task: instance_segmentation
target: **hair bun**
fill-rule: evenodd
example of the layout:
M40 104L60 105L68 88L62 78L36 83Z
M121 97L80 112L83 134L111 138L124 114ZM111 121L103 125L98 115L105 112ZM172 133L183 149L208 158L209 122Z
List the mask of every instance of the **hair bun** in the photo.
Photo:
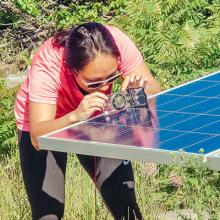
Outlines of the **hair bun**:
M82 25L76 28L76 30L77 32L87 37L90 37L91 35L91 33L87 30L89 29L87 29L83 26Z

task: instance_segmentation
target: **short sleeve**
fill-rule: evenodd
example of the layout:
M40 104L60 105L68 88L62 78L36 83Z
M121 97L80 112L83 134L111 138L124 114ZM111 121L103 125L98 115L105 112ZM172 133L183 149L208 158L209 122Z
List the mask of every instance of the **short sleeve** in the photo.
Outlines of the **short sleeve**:
M143 61L143 58L140 51L138 49L132 40L124 33L120 30L118 28L114 27L113 30L112 34L113 34L116 44L118 47L120 54L120 58L118 66L119 69L123 74L124 75L129 73L136 69Z
M60 59L59 54L52 46L51 41L46 41L36 53L32 61L32 65L30 70L28 74L29 84L28 83L29 100L35 102L45 103L50 104L56 104L58 94L60 69L61 63Z

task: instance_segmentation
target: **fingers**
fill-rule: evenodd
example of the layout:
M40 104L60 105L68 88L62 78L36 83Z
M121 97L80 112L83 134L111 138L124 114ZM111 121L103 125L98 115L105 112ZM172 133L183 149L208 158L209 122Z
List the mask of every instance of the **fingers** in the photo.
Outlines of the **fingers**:
M148 80L147 77L145 77L141 79L139 83L139 87L141 87L145 88L147 84Z
M84 120L87 120L93 113L97 111L98 112L102 112L102 109L99 107L90 107L85 113L84 111L85 115L84 116Z
M123 82L122 81L122 86L121 90L124 91L126 90L130 82L130 76L126 76Z
M87 101L89 102L87 102L88 108L98 107L100 110L104 110L103 109L106 105L106 101L98 97L94 97L96 98L93 98Z
M77 116L77 118L79 121L86 120L96 111L103 111L103 110L106 105L106 101L107 103L108 97L104 94L99 92L96 92L89 94L85 96L84 97L78 107L75 111L75 113Z
M104 94L99 92L95 92L93 93L92 93L84 97L83 101L86 105L86 108L98 107L101 110L105 107L106 103L106 102L108 99L108 97Z
M134 88L141 87L145 88L147 84L148 79L144 74L138 73L132 73L125 77L125 78L122 84L122 91L126 90L129 86L129 88Z

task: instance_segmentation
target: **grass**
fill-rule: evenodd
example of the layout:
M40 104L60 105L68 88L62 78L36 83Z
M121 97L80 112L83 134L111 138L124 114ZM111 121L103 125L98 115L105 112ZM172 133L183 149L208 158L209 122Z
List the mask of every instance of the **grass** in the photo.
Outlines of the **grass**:
M175 1L170 1L169 5L160 0L157 4L151 3L164 10L157 10L153 13L148 1L139 1L148 7L142 8L135 1L128 1L128 8L122 1L111 1L110 5L102 4L97 1L89 1L84 5L80 5L76 8L70 5L66 2L65 6L55 0L47 1L11 1L2 1L0 8L3 13L0 16L2 22L0 40L0 60L10 64L15 62L19 71L24 71L31 62L31 56L41 42L54 32L61 24L69 26L73 23L79 23L86 20L100 21L102 17L115 17L111 23L124 29L134 37L142 50L146 61L163 88L169 88L198 77L207 72L211 72L219 68L219 30L219 9L217 1L209 1L209 6L203 7L204 1L192 1L192 5L186 0L181 8L175 7ZM198 219L204 220L203 215L205 210L212 220L220 219L218 215L220 208L220 173L209 170L195 158L192 159L189 167L175 165L171 166L153 166L142 163L133 163L135 176L137 199L145 219L156 219L159 213L173 210L179 213L184 209L189 209L198 214ZM3 156L0 160L0 220L30 220L30 210L23 184L17 150L8 157L2 152L8 152L8 146L15 146L15 134L14 117L12 111L12 97L11 92L0 85L0 117L0 152ZM108 220L112 219L90 179L82 168L74 155L69 155L66 180L65 220L97 219L102 220ZM149 33L153 36L144 38L149 35L143 34L147 22L154 24ZM199 23L193 24L194 19L203 12L205 16ZM192 47L190 35L199 42ZM162 23L166 28L164 33L159 29ZM154 13L161 13L160 20ZM133 16L124 16L126 11ZM180 24L176 27L177 21L180 17ZM68 13L73 9L75 13ZM182 27L183 19L186 23ZM119 86L113 88L118 91ZM167 45L166 51L162 48ZM178 35L183 33L183 37ZM38 14L39 9L42 13ZM159 43L163 46L158 47ZM179 16L181 14L186 16Z
M209 170L203 166L194 168L181 167L177 165L167 166L157 166L149 164L139 163L133 163L133 166L135 175L137 199L145 219L156 219L160 213L172 210L178 212L182 209L191 209L200 216L198 219L203 219L202 214L206 211L212 219L219 219L218 215L220 208L219 204L220 192L220 179L219 172ZM92 219L105 220L111 220L112 218L103 203L91 180L81 166L73 153L69 157L67 166L66 187L65 210L65 215L64 220L88 220ZM31 220L31 215L30 210L23 184L19 162L18 152L16 151L11 157L5 157L1 160L0 169L0 220ZM181 184L174 184L175 180L178 183L179 180ZM197 159L193 158L194 165ZM170 176L172 172L172 177Z
M174 211L181 214L181 210L190 209L200 217L198 219L204 220L203 213L207 212L211 220L220 219L219 213L220 209L219 199L220 197L220 172L209 170L204 163L201 163L201 158L190 158L187 162L189 166L180 166L176 164L168 166L163 165L157 166L151 164L141 163L133 163L135 177L136 191L138 203L145 219L150 220L158 219L158 215L163 212ZM0 141L2 145L1 149L0 166L0 220L31 220L31 213L24 187L19 162L19 158L15 140L16 140L13 123L12 102L14 95L14 91L7 89L2 84L1 89L1 102L2 116L1 121L3 126L1 128L1 137ZM74 154L70 154L67 166L66 184L65 213L64 220L111 220L112 218L103 203L91 180L81 166L76 158ZM6 152L11 151L8 149L12 149L12 152L8 157ZM113 89L118 90L120 86L117 84ZM11 148L3 148L3 143L7 146L11 146ZM13 143L12 147L9 143Z

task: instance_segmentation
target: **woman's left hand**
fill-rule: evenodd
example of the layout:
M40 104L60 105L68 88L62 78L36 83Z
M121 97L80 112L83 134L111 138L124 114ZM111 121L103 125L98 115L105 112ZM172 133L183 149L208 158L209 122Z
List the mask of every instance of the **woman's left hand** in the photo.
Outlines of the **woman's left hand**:
M146 88L146 85L148 81L148 79L146 75L146 74L139 72L132 72L132 73L126 76L122 84L122 91L124 91L128 88L136 88L141 87Z

